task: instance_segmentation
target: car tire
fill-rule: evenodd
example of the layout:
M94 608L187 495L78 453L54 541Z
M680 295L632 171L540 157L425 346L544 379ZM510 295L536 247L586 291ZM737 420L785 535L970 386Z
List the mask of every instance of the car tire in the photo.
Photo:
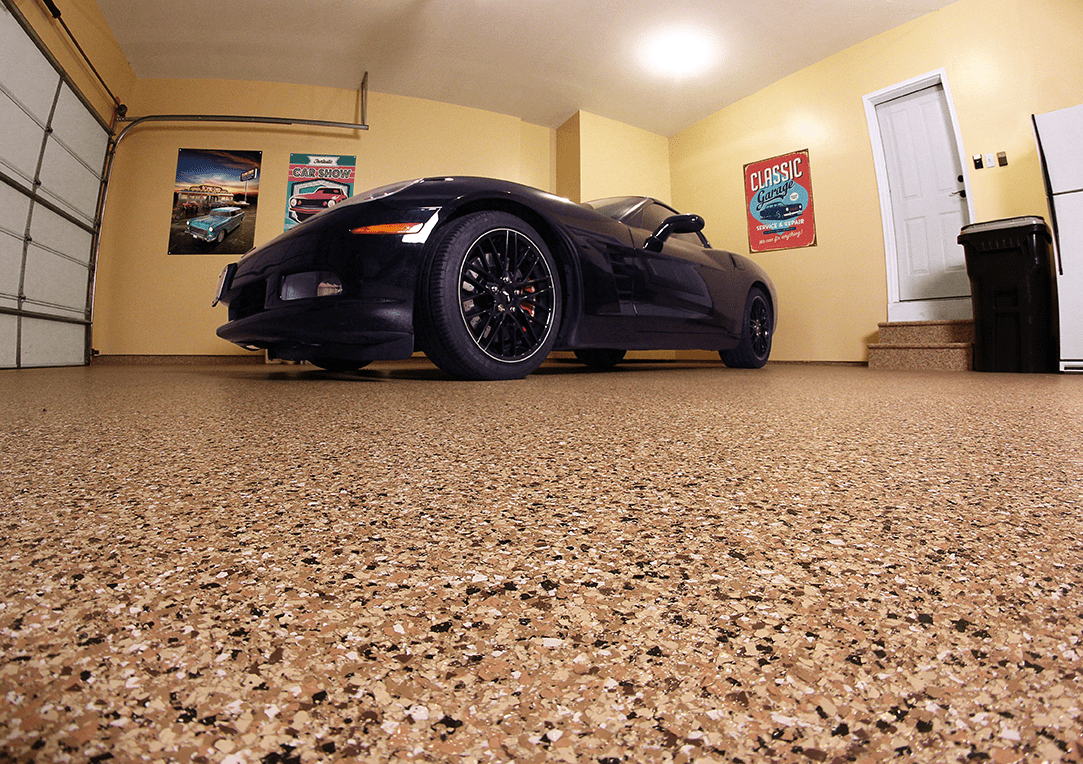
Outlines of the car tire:
M733 349L720 351L720 356L725 365L732 368L762 368L766 363L770 353L774 326L773 313L770 302L762 289L754 286L747 296L742 319L742 331L739 344Z
M474 380L496 380L519 379L535 371L547 357L556 340L561 318L561 286L556 263L542 237L522 219L504 212L478 212L456 220L437 235L420 280L417 309L417 343L431 361L452 377Z
M219 231L215 239L215 244L220 244L224 241L225 235L225 231Z
M592 369L603 370L612 368L621 362L624 358L626 354L626 350L620 349L599 349L591 348L589 349L578 349L574 351L575 358Z
M326 358L314 358L309 360L310 363L324 370L336 372L345 372L356 371L368 365L372 361L356 361L344 359Z

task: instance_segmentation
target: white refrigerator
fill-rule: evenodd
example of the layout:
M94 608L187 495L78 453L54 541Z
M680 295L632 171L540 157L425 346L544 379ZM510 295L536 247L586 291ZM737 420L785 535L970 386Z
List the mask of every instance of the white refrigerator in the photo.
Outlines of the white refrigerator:
M1060 371L1083 372L1083 104L1053 112L1033 116L1034 129L1048 196L1055 245L1060 317Z

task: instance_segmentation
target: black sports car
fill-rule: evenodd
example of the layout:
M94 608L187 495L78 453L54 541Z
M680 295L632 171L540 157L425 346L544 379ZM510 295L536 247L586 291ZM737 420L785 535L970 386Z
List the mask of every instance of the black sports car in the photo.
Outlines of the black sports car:
M614 366L632 349L716 349L727 366L759 368L768 360L776 314L776 291L763 269L743 256L712 248L702 234L703 218L682 214L651 198L620 197L579 204L523 185L492 179L457 177L412 180L372 190L350 198L246 254L222 272L214 303L227 302L229 319L216 333L248 349L266 349L270 358L305 360L329 370L357 369L373 360L406 358L418 348L450 376L471 379L514 379L533 372L552 350L572 350L580 361L597 368Z

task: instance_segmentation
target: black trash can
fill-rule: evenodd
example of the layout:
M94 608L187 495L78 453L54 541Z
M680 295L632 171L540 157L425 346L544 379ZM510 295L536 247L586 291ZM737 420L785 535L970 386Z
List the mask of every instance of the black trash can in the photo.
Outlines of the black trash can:
M971 286L975 333L974 370L989 372L1020 372L1045 373L1059 371L1059 321L1056 273L1049 228L1042 217L1026 216L967 225L959 232L958 241L964 248L967 271Z

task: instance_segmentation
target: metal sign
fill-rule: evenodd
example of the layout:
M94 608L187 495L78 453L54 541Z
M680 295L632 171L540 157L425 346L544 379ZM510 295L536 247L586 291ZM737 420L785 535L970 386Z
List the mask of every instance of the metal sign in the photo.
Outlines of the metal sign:
M750 252L759 252L815 246L816 239L809 154L807 149L744 165L744 178Z

